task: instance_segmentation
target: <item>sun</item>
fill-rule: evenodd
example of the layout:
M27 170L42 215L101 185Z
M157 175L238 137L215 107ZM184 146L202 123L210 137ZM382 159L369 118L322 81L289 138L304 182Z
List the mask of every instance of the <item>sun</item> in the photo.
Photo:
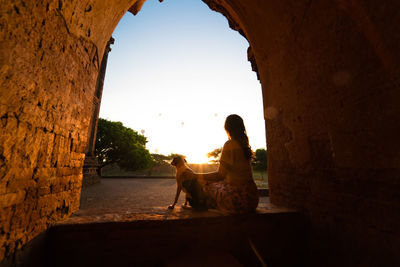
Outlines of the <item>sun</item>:
M186 158L188 163L200 164L204 164L209 162L210 160L211 159L207 157L207 153L201 152L191 151L191 152L186 154Z
M212 145L208 144L208 142L202 142L202 138L198 137L200 138L196 138L197 142L193 142L192 139L186 142L185 141L186 145L185 147L180 147L183 155L185 155L188 163L197 164L203 164L208 163L212 159L208 157L207 156L208 153L213 150Z

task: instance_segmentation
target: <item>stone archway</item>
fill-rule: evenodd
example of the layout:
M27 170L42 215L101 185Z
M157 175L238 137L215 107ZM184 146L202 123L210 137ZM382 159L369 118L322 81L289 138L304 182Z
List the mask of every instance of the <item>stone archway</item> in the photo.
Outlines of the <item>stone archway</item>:
M270 190L272 203L301 209L309 218L318 243L323 241L340 255L353 262L373 262L379 258L394 259L399 239L395 226L398 221L398 189L400 150L398 139L400 112L398 108L400 47L398 1L355 0L349 1L272 1L206 0L207 5L228 17L231 27L245 35L252 48L249 54L259 75L263 90L268 146ZM110 36L125 11L137 12L144 1L125 0L108 2L98 0L76 1L49 1L39 3L28 1L6 2L1 4L0 31L1 43L0 70L1 84L0 187L1 229L0 260L14 252L53 223L68 216L78 208L84 155L88 137L93 98L100 60ZM370 261L365 260L363 251L375 251L368 256ZM388 246L375 246L383 239Z

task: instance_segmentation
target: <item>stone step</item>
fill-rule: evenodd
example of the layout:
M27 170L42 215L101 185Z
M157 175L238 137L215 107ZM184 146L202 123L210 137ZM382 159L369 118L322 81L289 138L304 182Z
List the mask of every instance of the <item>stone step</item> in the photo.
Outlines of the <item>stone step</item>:
M142 220L126 221L59 224L49 229L46 239L46 266L214 266L304 266L308 232L308 223L301 213L294 211L285 212L260 212L256 214L246 215L207 217L170 220Z

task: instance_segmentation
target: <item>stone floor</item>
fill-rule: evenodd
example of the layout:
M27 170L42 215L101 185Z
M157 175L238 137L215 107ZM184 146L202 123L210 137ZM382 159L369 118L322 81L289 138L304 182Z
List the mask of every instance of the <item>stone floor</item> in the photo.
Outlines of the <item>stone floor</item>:
M174 210L167 209L168 205L172 204L176 190L176 183L174 179L149 179L127 178L118 179L114 178L103 178L100 183L82 189L80 210L75 213L68 219L60 224L70 224L98 222L117 222L143 220L164 220L185 219L203 217L211 217L224 216L224 214L216 210L211 210L202 212L180 208L184 201L184 194L181 193L179 200ZM271 204L268 197L261 197L257 212L264 213L292 212L292 210L277 207Z

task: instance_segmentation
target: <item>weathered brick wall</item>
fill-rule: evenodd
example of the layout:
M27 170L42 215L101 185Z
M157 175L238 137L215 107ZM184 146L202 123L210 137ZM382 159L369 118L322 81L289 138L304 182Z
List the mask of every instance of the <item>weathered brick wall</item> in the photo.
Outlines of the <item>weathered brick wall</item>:
M62 15L57 2L17 1L2 1L0 13L1 66L0 73L0 115L1 119L0 148L0 261L15 250L44 230L50 224L67 216L79 208L82 168L87 137L88 123L91 113L93 91L98 68L97 48L93 43L70 32Z
M312 256L319 263L324 259L324 266L339 264L353 266L390 266L395 262L399 262L400 232L398 225L400 218L400 142L398 138L400 115L400 57L398 51L400 47L400 33L397 26L400 22L399 1L302 1L267 1L259 7L263 15L262 29L253 23L247 33L255 55L263 88L268 147L268 163L270 194L272 203L301 209L309 216L314 232Z

